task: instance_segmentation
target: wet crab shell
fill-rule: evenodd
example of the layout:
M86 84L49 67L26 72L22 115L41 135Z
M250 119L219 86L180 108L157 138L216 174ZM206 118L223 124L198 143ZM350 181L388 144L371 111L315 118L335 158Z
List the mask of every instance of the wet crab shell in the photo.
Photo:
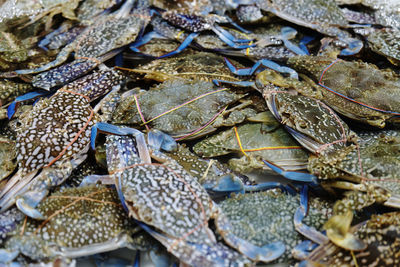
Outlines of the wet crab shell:
M203 52L197 52L187 48L184 53L171 58L170 57L154 60L147 64L140 66L133 71L145 74L144 78L161 82L171 79L183 78L185 79L210 81L214 79L223 79L229 81L240 81L240 79L236 78L229 70L224 62L224 58L213 53ZM242 66L239 62L233 61L238 66Z
M265 164L261 161L264 159L271 161L280 166L291 170L304 168L307 162L308 154L298 146L298 145L284 129L276 122L273 117L273 122L264 124L256 123L250 123L238 126L237 131L243 149L252 149L256 150L244 152L248 155L239 159L235 158L231 158L228 162L230 168L241 173L249 173L255 170L266 168ZM231 154L243 156L243 154L239 145L234 129L229 129L207 138L194 145L193 149L195 153L204 157L213 157ZM296 147L296 149L284 149L286 147ZM261 149L264 148L274 148L278 149Z
M375 31L367 37L368 42L372 50L377 53L387 57L390 62L395 65L400 65L400 47L399 43L400 37L400 32L398 29L384 28L384 29Z
M288 64L295 69L308 75L316 82L323 85L319 88L323 96L323 101L338 112L347 117L378 127L383 128L387 119L397 121L397 115L400 111L399 94L400 96L400 84L398 76L393 71L387 70L379 70L375 65L361 62L339 60L337 61L329 57L297 56L289 59Z
M271 1L257 1L257 3L261 9L268 11L283 19L287 20L299 25L313 29L325 34L336 36L338 33L338 27L346 27L348 23L344 15L338 7L334 0L309 0L301 1L279 0L273 0Z
M17 148L19 152L17 159L20 167L23 173L27 173L45 166L54 160L68 145L77 135L81 130L86 128L76 142L67 148L63 157L71 157L72 155L81 153L88 145L90 140L90 127L96 123L96 118L91 119L92 109L87 99L83 97L60 90L57 94L49 99L44 99L35 105L29 116L24 120L17 136Z
M215 116L221 112L226 106L235 102L243 96L223 89L218 89L210 82L195 80L171 79L141 94L137 95L136 100L134 95L129 96L122 100L114 113L112 122L116 124L125 124L134 125L141 124L143 121L137 107L139 105L143 117L146 122L154 118L157 118L146 124L151 128L157 129L174 136L183 136L192 133L196 131L208 123L215 121ZM211 125L195 137L200 137L217 129ZM194 99L197 99L190 103L187 102ZM163 98L163 102L158 101ZM178 106L180 108L173 109ZM187 105L181 105L187 103ZM165 115L159 116L161 114Z
M262 246L268 243L280 240L286 244L286 251L276 262L295 263L290 251L302 241L303 237L295 230L293 219L295 213L299 205L299 196L292 196L283 192L279 189L272 189L265 192L241 194L236 195L219 203L220 207L231 223L232 227L231 231L237 236L246 240L258 246ZM324 200L315 197L309 204L309 211L307 216L304 220L305 224L320 230L325 222L332 213L331 204Z
M309 171L317 175L321 179L331 179L342 178L360 182L364 179L370 183L387 189L396 194L400 194L400 187L398 171L398 167L400 164L400 135L399 131L393 130L388 131L368 132L359 133L358 149L354 146L349 147L328 156L321 155L318 157L310 157L308 167Z
M86 255L90 255L90 247L94 249L93 253L97 253L96 246L109 242L123 235L131 232L135 229L133 224L128 218L120 202L115 190L102 186L98 187L94 186L74 188L68 188L53 194L45 199L37 208L48 218L45 222L28 218L26 223L21 222L15 231L14 234L10 233L11 238L5 243L5 248L12 251L19 251L23 254L34 260L41 260L51 258L62 255L66 257L75 257L74 253L80 256ZM116 243L114 249L119 248ZM83 250L84 254L80 255Z

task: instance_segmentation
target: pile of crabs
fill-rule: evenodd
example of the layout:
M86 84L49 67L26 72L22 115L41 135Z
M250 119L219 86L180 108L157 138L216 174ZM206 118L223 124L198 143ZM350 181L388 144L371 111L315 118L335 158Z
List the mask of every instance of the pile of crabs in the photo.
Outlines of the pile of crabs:
M40 1L0 0L0 264L16 266L73 266L83 264L102 266L175 266L251 266L269 264L283 266L400 266L400 2L396 0L234 0L226 1L102 0Z

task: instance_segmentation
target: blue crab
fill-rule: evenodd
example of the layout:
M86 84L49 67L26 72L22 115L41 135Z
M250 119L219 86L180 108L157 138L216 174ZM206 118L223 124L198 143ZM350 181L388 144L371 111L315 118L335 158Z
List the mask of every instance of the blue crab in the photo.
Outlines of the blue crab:
M94 177L106 182L115 184L123 204L128 212L142 227L171 251L174 255L187 264L198 266L219 266L236 263L240 265L250 263L248 259L218 242L208 226L208 220L214 218L218 231L229 245L237 249L252 260L263 261L271 261L283 254L284 248L283 243L277 242L258 247L233 235L230 231L229 222L201 185L174 160L161 153L158 148L170 150L174 148L176 144L171 137L164 135L155 135L149 134L150 152L144 140L144 136L138 131L135 139L115 136L108 136L106 141L109 176L104 178ZM148 226L155 226L155 231Z
M334 0L315 0L295 1L295 2L287 0L256 0L252 2L261 9L265 11L270 12L283 19L291 22L317 31L330 36L337 37L340 41L345 43L346 48L341 51L341 55L352 55L358 53L363 46L363 43L359 40L353 37L347 32L341 29L349 27L348 22ZM244 1L247 5L250 1Z
M211 81L214 79L223 79L229 81L239 81L241 80L234 76L224 64L223 57L214 53L204 52L197 52L187 48L184 53L178 55L172 58L168 58L156 59L148 63L129 70L129 71L140 75L144 75L144 79L149 80L153 80L159 82L163 82L170 79L179 79L179 78L191 80L200 80ZM238 66L242 66L239 62L234 61Z
M250 177L263 175L264 176L271 175L271 170L264 164L262 160L267 160L281 167L286 170L298 170L305 169L307 165L308 155L291 137L279 124L272 115L271 113L266 113L270 121L262 123L248 123L237 127L237 129L230 129L209 137L197 143L193 147L193 151L197 154L207 158L212 157L221 156L229 154L238 156L240 158L230 158L227 165L233 170Z
M340 114L355 120L374 126L381 128L385 127L387 121L396 123L399 117L400 106L398 101L399 89L399 79L397 74L389 69L385 70L378 69L375 65L362 62L337 60L328 57L299 56L288 59L288 64L299 72L304 73L321 86L315 87L322 95L322 100Z
M65 86L49 98L42 99L34 106L32 110L21 119L21 125L18 130L16 141L17 145L19 170L8 182L6 186L2 188L0 205L3 212L17 200L17 206L28 215L34 217L41 217L33 207L47 194L48 189L63 182L68 177L72 170L84 160L89 147L90 135L94 139L98 129L96 123L102 120L107 120L108 113L115 104L114 96L124 78L119 72L111 69L106 68L94 72ZM94 109L90 106L90 102L111 90L115 89L108 96L101 101L99 106ZM97 112L103 106L105 114L102 119ZM39 176L35 175L43 168ZM119 131L113 128L109 131ZM12 111L11 105L8 112Z
M213 14L202 15L196 14L191 11L190 12L182 13L176 10L169 10L167 11L162 11L160 15L166 21L156 18L152 21L153 31L147 34L141 39L130 46L132 50L138 52L137 47L142 45L154 38L170 38L179 40L183 37L184 38L180 46L175 50L161 56L158 58L168 57L179 53L182 51L198 37L201 31L212 30L224 43L233 48L238 49L243 49L253 46L248 44L252 40L244 39L238 39L228 31L217 25L217 22L234 23L226 17ZM191 31L193 33L186 34L180 29Z
M72 19L76 19L74 11L77 8L80 1L78 0L70 1L66 2L57 0L46 0L38 2L35 2L23 0L6 0L0 7L0 30L8 30L12 24L12 26L18 26L22 24L22 28L38 20L44 16L48 16L46 25L48 30L51 25L51 21L54 15L61 13L65 18Z
M140 32L147 24L150 20L150 15L145 11L148 9L137 9L130 15L130 11L134 1L126 1L119 10L109 15L104 15L99 18L74 39L71 43L64 47L55 60L39 68L26 70L19 70L9 73L3 73L3 76L13 76L23 74L29 74L46 71L59 65L66 61L69 55L74 51L75 61L72 62L50 71L39 75L35 84L47 90L57 85L61 85L73 80L98 66L102 61L106 60L121 51L118 49L134 41Z
M325 222L332 214L331 202L318 198L313 198L308 202L307 215L302 221L298 220L297 215L299 211L300 201L299 194L293 195L284 192L280 189L271 189L266 192L239 194L233 196L219 203L219 205L230 221L232 226L232 232L238 236L256 245L260 245L278 240L282 240L285 244L286 250L284 254L273 263L279 262L292 265L295 261L292 252L303 239L303 228L314 229L306 233L309 234L313 231L321 230ZM322 243L327 242L327 238L322 237ZM309 237L306 234L305 238Z
M347 146L349 142L355 142L357 138L355 133L351 131L347 125L326 105L317 99L297 94L291 94L289 90L294 89L304 92L312 92L316 97L318 94L315 89L307 84L291 78L284 78L279 74L271 70L265 70L257 75L256 82L260 88L272 113L279 122L285 125L285 127L299 143L313 153L329 154L330 152Z
M398 155L399 141L399 132L394 130L369 133L365 132L359 134L358 148L353 145L337 151L329 156L310 157L308 169L324 182L326 187L338 188L352 190L345 194L345 199L338 201L335 205L335 213L340 214L346 213L349 210L359 210L376 202L389 206L400 208L399 193L400 195L399 179L397 171L397 167L400 159Z
M125 247L137 249L132 235L141 230L130 221L123 208L114 189L101 186L86 186L88 187L70 188L56 192L47 197L37 208L48 218L44 221L27 218L25 222L21 221L13 232L8 233L9 238L5 241L4 248L0 249L0 262L6 263L12 260L20 253L36 261L52 259L56 257L69 258L74 258L90 255Z
M170 79L147 91L137 93L130 91L122 96L122 100L114 112L112 122L116 124L135 125L147 125L147 127L154 128L170 134L179 139L193 139L214 131L219 127L231 124L236 122L234 111L238 111L249 105L250 101L245 101L229 110L227 110L228 105L232 104L243 98L244 95L231 92L226 88L217 88L210 82L198 80L176 79ZM241 122L246 116L247 111L250 116L254 113L248 110L242 110L244 116L238 116ZM229 115L227 119L217 119L226 115ZM159 99L165 99L162 103L158 102Z

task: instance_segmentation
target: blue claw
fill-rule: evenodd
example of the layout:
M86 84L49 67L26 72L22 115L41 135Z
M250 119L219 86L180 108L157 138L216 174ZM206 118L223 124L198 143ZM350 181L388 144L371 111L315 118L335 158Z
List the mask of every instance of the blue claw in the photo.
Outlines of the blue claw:
M301 190L300 197L300 206L297 210L295 215L294 218L295 223L301 223L301 222L307 214L308 212L308 186L306 185L304 185Z
M47 195L48 191L47 190L43 190L41 191L30 191L26 193L20 198L19 197L16 201L16 205L21 212L22 212L29 217L39 220L44 220L45 218L41 212L36 209L37 206L43 198Z
M262 183L255 185L244 185L244 189L246 192L250 192L259 191L267 190L275 188L282 188L283 190L282 184L281 184L277 182L264 182L266 183Z
M25 101L35 99L35 98L49 94L49 92L32 92L16 97L16 99L8 106L7 111L7 115L9 119L11 119L15 113L16 111L17 106L18 108L19 103Z
M302 221L307 214L308 212L308 186L304 185L301 191L300 198L300 206L296 211L294 217L294 224L297 231L315 243L319 244L323 244L329 242L329 239L324 235L315 229L306 225L302 223Z
M200 33L190 33L186 38L180 45L176 50L170 52L159 57L158 58L158 59L167 57L178 54L179 53L183 51L199 34Z
M292 51L293 52L298 55L307 55L307 53L295 44L288 40L293 38L296 36L297 32L294 28L288 27L283 27L281 30L282 40L284 43L285 47Z
M133 267L140 267L140 253L141 255L140 251L136 251L135 259L134 262Z
M248 76L253 74L252 68L245 68L239 69L234 66L229 59L225 58L224 59L226 64L230 71L235 74L241 76Z
M228 174L219 179L217 184L211 183L213 184L203 184L203 186L207 191L211 191L213 193L218 193L218 194L222 193L226 194L235 193L244 193L244 186L241 180L235 176L232 175L232 174Z
M121 174L120 176L119 174L118 178L118 182L115 186L117 191L118 196L124 209L128 214L130 213L129 209L126 204L124 196L122 190Z
M227 65L231 72L235 74L240 76L243 75L250 75L254 74L256 70L258 70L260 66L263 66L274 70L282 73L286 73L290 75L291 78L298 79L298 75L296 71L288 67L282 66L270 60L264 59L262 59L258 61L254 64L252 68L247 68L239 69L234 66L226 57L225 61Z
M90 141L91 147L94 151L95 149L95 143L98 132L99 131L105 133L124 136L127 135L132 135L136 136L138 135L142 135L142 133L138 130L131 128L125 127L127 128L122 128L111 124L100 122L98 123L92 127L91 132L91 139Z
M260 247L254 245L245 240L233 235L228 233L226 238L228 238L230 242L235 248L247 257L254 261L258 261L269 262L274 260L280 257L285 251L285 246L281 241L271 243Z
M177 144L175 140L170 136L158 130L151 130L148 134L148 145L152 147L153 149L158 150L162 149L169 152L174 151L177 149Z
M228 39L232 42L237 43L248 43L252 41L253 40L245 39L238 39L234 36L228 31L219 26L215 26L215 27L224 37Z
M254 45L256 44L250 45L237 45L235 42L235 41L240 43L241 41L242 43L247 42L247 43L251 42L251 40L243 39L237 39L233 36L227 31L220 27L216 26L213 29L213 31L217 34L219 38L229 46L236 49L244 49L252 47L256 46Z
M279 174L290 180L304 182L316 182L317 178L317 177L311 174L303 172L291 171L286 171L269 161L265 160L263 160L264 163L274 171Z
M140 53L140 50L137 48L149 42L154 38L164 38L163 36L158 33L154 31L153 31L146 34L131 44L129 47L132 51Z
M348 42L348 47L344 49L340 52L340 55L344 56L348 56L356 54L362 49L363 45L362 41L361 41L357 39L349 39L352 41Z
M162 243L166 247L170 247L174 244L176 245L174 250L172 252L177 258L189 265L195 265L199 263L197 260L201 257L202 259L202 265L207 266L225 266L228 264L230 265L234 263L237 265L245 265L241 262L238 263L236 258L229 258L229 256L236 256L238 253L232 254L231 249L219 243L212 244L200 243L195 243L187 241L183 242L176 242L176 239L173 239L154 230L147 225L139 221L135 220L135 222L156 239ZM240 261L242 258L240 255ZM197 262L193 262L194 259ZM193 254L196 256L195 258Z
M227 17L227 18L229 22L229 24L230 24L240 31L245 33L248 34L253 33L250 31L245 29L232 20L230 17Z
M313 36L305 36L300 40L299 47L307 54L305 55L310 55L310 54L306 45L315 39L315 37Z
M297 34L297 30L293 29L295 28L290 27L286 26L288 27L283 27L281 30L281 38L284 39L288 40L294 38Z

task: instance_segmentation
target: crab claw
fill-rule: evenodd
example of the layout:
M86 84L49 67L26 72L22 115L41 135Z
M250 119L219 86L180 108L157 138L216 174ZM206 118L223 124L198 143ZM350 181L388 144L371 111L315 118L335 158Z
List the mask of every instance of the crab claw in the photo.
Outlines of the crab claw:
M400 208L400 197L397 195L392 195L394 196L390 196L384 204L386 206L397 208Z
M154 149L157 150L162 149L169 152L174 151L177 149L177 144L175 140L170 136L158 130L151 130L148 134L148 145Z
M289 41L289 39L291 39L295 37L297 33L297 32L294 28L288 27L283 27L281 30L281 36L285 46L287 48L293 52L298 55L307 55L307 53L302 49L295 44Z
M285 251L285 245L280 241L267 244L261 247L254 245L243 239L241 239L233 235L229 234L228 238L239 251L249 258L254 261L270 262L280 257Z
M300 206L296 211L294 217L294 221L295 229L304 236L316 243L319 244L324 244L329 242L329 239L324 235L318 231L314 228L308 226L302 223L302 221L307 214L308 212L308 186L304 185L301 190L300 199Z
M171 56L178 54L183 51L186 47L188 47L193 40L200 34L198 33L190 33L177 49L170 52L159 57L157 58L159 59Z
M143 133L138 130L131 128L125 127L121 127L106 123L99 122L91 128L91 138L90 142L92 150L95 150L95 143L98 132L103 132L111 134L124 136L131 135L135 137L139 154L145 163L150 163L151 161L150 157L144 137Z
M227 174L219 179L216 184L214 183L207 183L203 184L203 186L206 190L211 192L221 194L219 193L228 194L233 192L238 193L244 193L244 186L242 182L238 177L234 176L231 174Z
M290 180L296 181L307 182L315 182L317 181L317 177L311 174L305 172L291 171L286 171L280 167L273 163L267 160L263 160L264 163L270 168L277 173L281 175Z
M326 229L328 238L336 245L345 249L355 251L360 251L366 249L366 244L361 240L351 233L349 231L352 219L353 219L353 214L350 210L344 214L332 216L324 225L324 229Z
M197 243L174 239L160 233L154 230L142 222L136 221L145 231L151 235L166 247L167 247L170 252L180 260L185 263L192 266L223 266L239 265L250 264L250 261L235 251L219 243L209 244Z
M46 195L47 195L48 191L46 190L39 191L35 190L36 191L30 191L26 193L16 200L16 205L21 212L22 212L29 217L39 220L44 220L45 218L42 214L41 212L36 209L35 208Z
M15 113L18 106L20 102L31 100L35 99L35 98L49 94L48 92L40 92L36 91L38 92L30 92L25 94L21 96L16 97L16 99L9 105L7 109L7 113L8 119L11 119Z
M225 61L230 71L235 74L240 76L245 75L252 75L261 67L266 67L274 70L281 73L285 73L289 74L291 78L298 79L298 75L296 71L288 67L284 66L282 66L270 60L264 59L262 59L258 61L250 68L244 68L240 69L235 67L226 57Z
M18 250L14 251L10 251L5 249L0 249L0 262L2 263L6 263L10 262L14 259L19 255L19 251Z

